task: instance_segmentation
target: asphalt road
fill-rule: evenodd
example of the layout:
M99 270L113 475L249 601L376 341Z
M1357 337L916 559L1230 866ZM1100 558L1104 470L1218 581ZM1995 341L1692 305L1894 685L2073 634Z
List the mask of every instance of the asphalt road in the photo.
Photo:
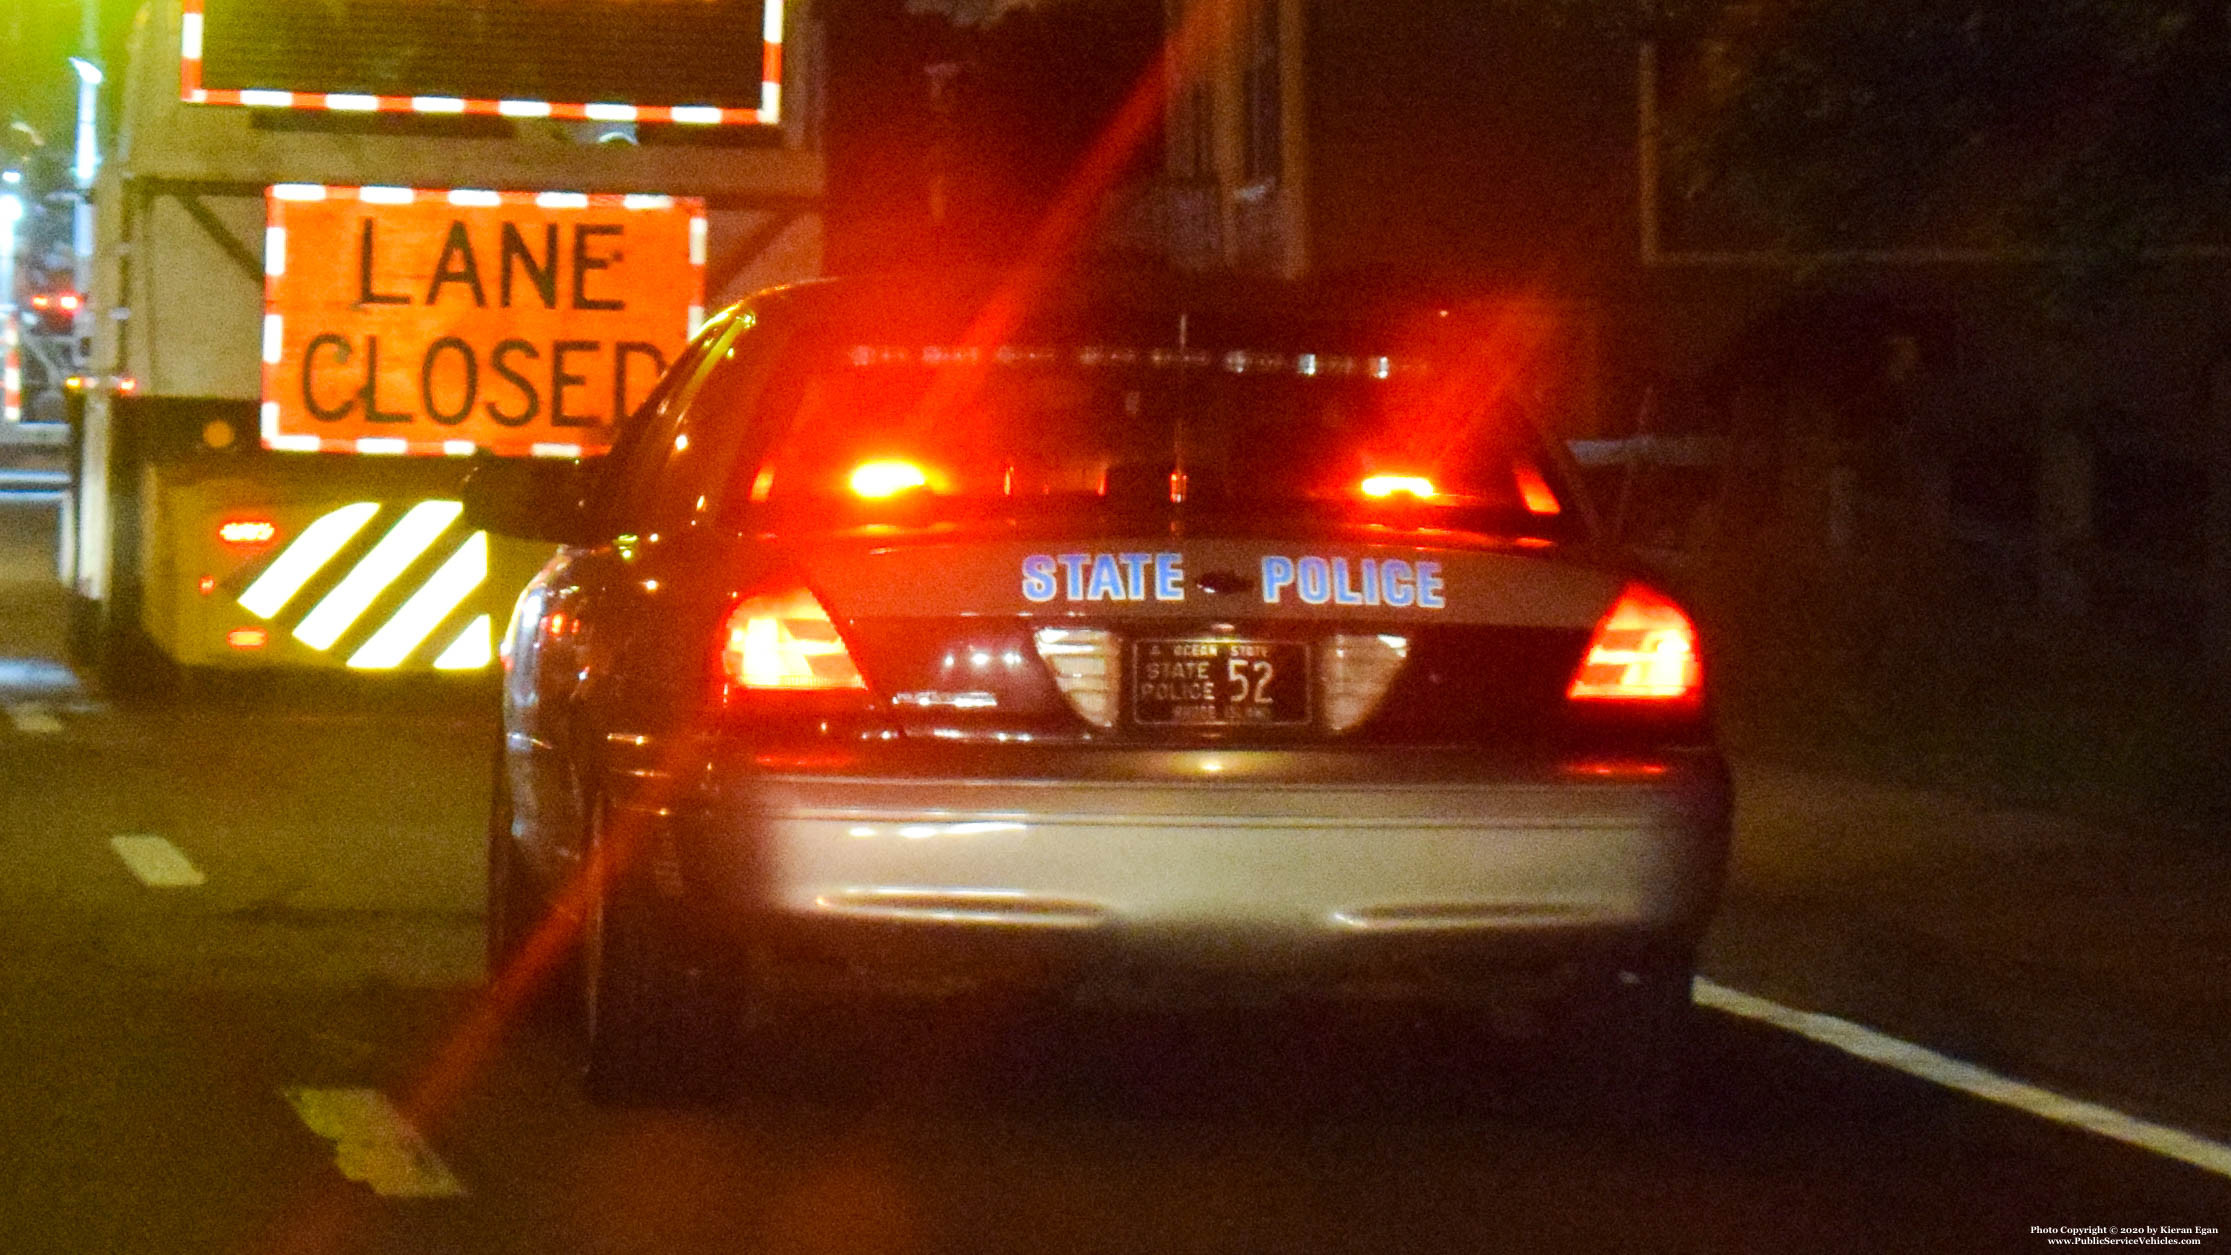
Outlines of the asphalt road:
M1693 1092L1666 1124L1633 1131L1571 1118L1517 1059L1437 1024L1291 1013L1185 1017L1106 1011L1020 1025L998 1011L822 1015L716 1111L600 1112L578 1096L573 1049L563 1033L497 1016L481 992L479 902L490 712L470 702L340 703L289 696L122 709L38 685L40 671L0 669L0 931L0 1251L25 1253L1211 1251L2044 1251L2050 1227L2231 1228L2231 1177L1957 1092L1752 1020L1708 1011ZM0 506L0 576L34 571L43 510ZM0 610L0 632L37 639L50 627L22 595ZM1771 953L1729 953L1730 970L1772 965ZM2221 1233L2194 1236L2199 1249L2231 1250Z

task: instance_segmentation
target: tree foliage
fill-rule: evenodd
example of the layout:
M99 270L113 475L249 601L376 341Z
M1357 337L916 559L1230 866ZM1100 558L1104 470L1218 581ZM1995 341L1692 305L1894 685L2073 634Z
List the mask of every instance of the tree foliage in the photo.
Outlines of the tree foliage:
M1688 142L1700 183L1811 243L2032 245L2073 253L2116 253L2221 240L2226 190L2231 192L2231 47L2223 0L1815 0L1758 22L1728 108L1706 112Z
M1633 0L1498 0L1658 42L1667 66L1668 201L1696 229L1798 248L1969 247L2032 249L2067 258L2127 259L2193 246L2231 246L2231 0Z

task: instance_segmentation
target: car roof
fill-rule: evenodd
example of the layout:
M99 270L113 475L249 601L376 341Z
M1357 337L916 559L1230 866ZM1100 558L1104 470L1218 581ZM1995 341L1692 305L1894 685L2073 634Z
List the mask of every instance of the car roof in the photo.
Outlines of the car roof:
M1353 283L1328 284L1219 273L1179 273L1165 270L1093 267L1076 269L899 271L811 280L760 293L748 302L760 315L816 321L969 326L979 320L1024 323L1085 313L1111 317L1198 314L1225 325L1391 327L1429 318L1455 321L1495 301L1494 294L1470 293L1461 297Z

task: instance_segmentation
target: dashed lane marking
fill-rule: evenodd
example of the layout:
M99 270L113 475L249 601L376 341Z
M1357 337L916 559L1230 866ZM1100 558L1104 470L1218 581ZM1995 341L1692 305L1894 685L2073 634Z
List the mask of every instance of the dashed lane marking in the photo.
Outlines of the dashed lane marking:
M363 1183L381 1196L403 1198L452 1198L466 1195L462 1184L403 1115L377 1090L362 1088L295 1088L280 1091L310 1131L334 1144L336 1164L346 1178Z
M1697 1004L1767 1024L1938 1085L2019 1110L2059 1124L2103 1136L2220 1176L2231 1177L2231 1146L2018 1081L1834 1016L1797 1010L1699 978L1694 985Z
M7 716L17 732L32 735L50 735L63 731L63 724L52 709L44 703L32 702L12 702L5 705Z
M72 693L80 687L76 676L66 665L54 660L32 657L0 657L0 689L27 695L33 692Z
M206 877L185 854L165 838L150 834L124 834L110 838L110 845L136 877L145 885L156 888L196 887L206 883Z

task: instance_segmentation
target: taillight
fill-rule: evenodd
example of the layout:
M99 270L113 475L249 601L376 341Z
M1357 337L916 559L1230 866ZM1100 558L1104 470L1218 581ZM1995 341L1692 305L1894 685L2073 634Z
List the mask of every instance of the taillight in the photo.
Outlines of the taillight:
M749 596L740 601L725 621L719 646L723 680L732 687L750 690L802 691L864 689L866 684L828 613L810 591L801 587L786 592Z
M1629 583L1596 628L1586 654L1568 689L1568 698L1577 701L1603 700L1667 702L1698 698L1703 687L1696 632L1689 618L1668 598L1642 585Z

